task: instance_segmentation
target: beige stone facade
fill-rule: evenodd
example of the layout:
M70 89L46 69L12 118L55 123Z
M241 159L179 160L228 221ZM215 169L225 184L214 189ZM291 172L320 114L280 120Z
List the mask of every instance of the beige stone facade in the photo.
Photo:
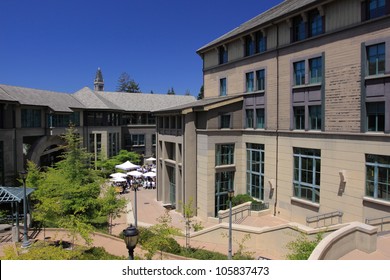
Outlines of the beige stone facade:
M272 212L277 216L314 227L353 221L364 222L368 219L390 216L390 135L390 78L390 3L386 2L383 15L367 18L368 1L301 1L289 0L249 21L198 50L204 61L204 100L178 110L186 119L188 112L195 115L194 128L183 132L180 139L195 138L196 158L186 157L181 164L196 172L196 179L182 184L182 192L196 189L198 215L205 218L217 216L216 208L219 182L218 172L232 171L235 194L248 193L249 178L260 178L263 196L259 199L268 204ZM376 75L369 74L369 50L371 46L383 47L385 53L380 59L384 70ZM220 167L215 163L218 156L217 146L223 144L234 144L234 161ZM248 156L251 145L260 148L264 171L253 173L248 166L254 164ZM250 47L246 38L257 38L259 30L267 39L267 50L245 54ZM296 21L302 18L305 25L306 38L295 39ZM374 112L377 131L372 131L371 105L386 104L384 111ZM257 89L258 70L265 70L265 89ZM298 63L304 68L304 82L297 85ZM312 74L314 60L320 64L320 79ZM221 48L228 52L228 62L221 62L218 55ZM333 217L314 222L310 218L320 217L334 212ZM318 34L310 35L315 23L323 28ZM227 129L221 125L228 113L230 125ZM265 121L256 128L247 124ZM226 89L221 92L222 79L226 80ZM306 178L311 184L308 191L304 185ZM378 156L383 161L383 165L372 159ZM314 107L319 108L318 115L311 114ZM313 22L315 17L321 18L321 22ZM255 116L247 115L255 108ZM316 123L312 123L316 116L320 119ZM161 130L158 137L165 137ZM257 118L263 114L265 119ZM300 116L297 108L302 110ZM308 179L303 176L314 176Z

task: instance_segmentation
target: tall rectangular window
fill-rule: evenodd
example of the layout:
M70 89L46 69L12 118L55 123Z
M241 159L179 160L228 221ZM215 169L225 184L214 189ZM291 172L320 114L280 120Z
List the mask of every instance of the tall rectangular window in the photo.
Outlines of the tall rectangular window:
M321 151L316 149L293 148L294 166L294 179L293 183L294 189L294 196L303 199L310 201L310 202L319 203L320 197L320 185L321 163Z
M322 110L321 105L317 105L313 106L309 106L309 129L312 130L321 130L322 126Z
M381 43L381 44L372 45L367 47L367 71L368 75L377 75L384 74L385 72L385 43Z
M318 10L314 10L310 12L309 13L308 17L309 23L309 37L311 37L319 35L323 33L323 20Z
M376 199L382 199L390 202L390 156L372 155L366 155L366 196L372 197Z
M265 127L265 109L263 108L258 108L260 109L256 109L256 122L255 127L257 128L264 129Z
M216 173L215 178L215 214L216 218L218 215L218 211L222 210L226 210L228 206L228 190L233 189L234 191L234 171L227 171L225 172L220 172Z
M369 0L368 3L368 19L371 19L386 15L386 0Z
M266 42L266 38L261 31L260 31L256 33L256 53L261 53L266 51L267 49Z
M264 160L264 145L260 144L255 144L247 143L247 172L246 170L247 176L247 194L255 198L260 200L264 200L264 169L265 165Z
M253 92L254 90L254 73L252 72L248 72L250 73L246 73L246 92Z
M0 128L4 128L4 121L5 123L4 114L4 105L2 104L0 104Z
M224 115L220 115L220 128L222 129L231 128L231 114L222 114Z
M367 120L367 130L370 131L375 132L379 132L384 131L385 127L385 102L369 102L371 103L366 103L366 107L367 113L366 112Z
M310 82L311 84L316 83L321 83L322 81L322 57L316 57L318 58L309 59L309 72Z
M224 64L228 62L228 53L227 48L224 47L226 46L222 46L218 48L219 58L219 64Z
M234 164L234 149L235 145L233 144L217 144L216 147L216 166L226 165L230 165Z
M305 22L302 17L303 16L298 16L294 18L292 24L293 24L292 29L292 36L293 42L300 41L306 39L306 26Z
M305 61L298 61L300 62L296 62L293 64L294 72L294 85L298 86L300 85L304 85L305 83Z
M256 71L256 90L259 91L265 90L265 70L264 69Z
M143 134L132 134L131 137L131 142L132 146L145 146L145 135Z
M254 42L251 35L249 35L245 37L245 56L250 56L254 54L255 52L255 47Z
M253 128L254 122L254 110L252 109L248 109L244 112L246 112L246 128Z
M297 107L295 107L293 108L294 112L294 129L299 130L304 130L305 128L305 107L301 106Z
M221 80L220 78L220 96L226 96L227 94L227 87L226 78L222 78Z

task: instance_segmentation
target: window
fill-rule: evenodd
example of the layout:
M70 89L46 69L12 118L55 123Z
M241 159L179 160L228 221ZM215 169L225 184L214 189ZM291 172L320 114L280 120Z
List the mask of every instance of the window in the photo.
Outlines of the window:
M368 19L378 18L376 17L384 16L386 13L386 0L369 0L367 4L368 4L367 10L368 14L367 13Z
M93 154L92 157L93 157L92 161L96 163L100 156L101 156L102 148L102 135L99 133L92 133L94 134L89 134L89 152Z
M368 75L377 75L384 74L385 72L385 43L369 46L367 48L367 71Z
M296 62L293 64L294 70L294 85L298 86L300 85L304 85L305 83L305 61L298 61L300 62Z
M313 106L309 106L309 129L312 130L321 130L322 126L322 114L321 109L322 111L321 105L317 105Z
M219 58L219 64L224 64L228 62L228 52L226 47L224 46L222 46L218 48Z
M152 134L152 145L155 146L156 144L156 134Z
M315 57L317 58L309 59L309 71L310 83L312 84L317 83L321 83L322 81L322 57Z
M251 35L249 35L245 37L245 56L250 56L254 54L255 52L255 47L254 42Z
M218 211L222 210L226 210L228 206L228 190L233 189L234 189L234 172L232 171L227 171L225 172L220 172L216 173L215 180L215 216L218 216Z
M262 108L254 110L256 111L256 122L255 127L257 128L264 129L265 127L265 109L263 108Z
M226 96L227 94L227 87L226 78L222 78L221 80L220 78L220 96Z
M253 128L254 122L254 110L252 109L247 109L246 112L246 128Z
M302 17L303 16L298 16L292 19L292 40L293 42L300 41L306 39L306 25Z
M4 185L5 184L4 180L5 182L4 175L4 152L3 141L0 141L0 185Z
M216 166L225 165L230 165L234 164L234 144L217 144L216 147Z
M304 130L305 128L305 107L301 106L299 107L294 107L294 129L299 130Z
M366 195L377 199L381 199L385 200L390 201L390 156L372 155L366 155Z
M263 36L263 32L260 31L256 33L256 53L261 53L266 51L267 49L266 42L266 38L267 37Z
M176 169L172 166L168 166L167 164L166 168L168 176L169 184L169 198L171 205L176 205Z
M247 194L255 198L260 200L264 200L264 169L265 165L264 160L264 145L247 143L247 181Z
M308 17L309 21L309 37L311 37L319 35L323 33L323 19L318 10L314 10L310 12L309 13Z
M131 146L145 146L145 135L143 134L132 134L131 137Z
M252 72L248 72L250 73L246 73L246 92L253 92L254 90L254 73Z
M21 126L24 128L37 128L41 127L41 110L35 109L22 109L21 112Z
M226 128L231 128L231 115L229 114L224 114L220 116L220 127L221 129Z
M385 129L385 102L369 102L371 103L366 103L367 117L367 130L373 132L377 132L384 131Z
M109 157L111 157L117 155L119 151L119 133L109 133L109 145L108 149L109 153Z
M265 70L264 69L256 71L256 90L259 91L265 90Z
M293 183L294 189L294 196L315 203L319 203L320 195L320 184L321 162L321 151L316 149L312 149L294 148L293 153L294 151L294 179Z
M4 119L5 121L4 114L4 105L2 104L0 104L0 128L4 128Z

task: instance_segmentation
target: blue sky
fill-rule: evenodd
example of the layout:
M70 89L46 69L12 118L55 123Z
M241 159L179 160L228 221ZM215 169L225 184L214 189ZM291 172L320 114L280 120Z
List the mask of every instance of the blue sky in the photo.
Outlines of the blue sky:
M93 81L97 68L101 67L105 83L105 91L115 91L120 74L125 71L138 83L142 92L166 93L172 86L177 94L189 92L196 97L202 84L202 59L196 54L196 50L227 32L275 5L283 0L248 0L244 1L232 0L156 0L152 1L144 0L0 0L0 84L12 85L72 93L86 86L93 88Z

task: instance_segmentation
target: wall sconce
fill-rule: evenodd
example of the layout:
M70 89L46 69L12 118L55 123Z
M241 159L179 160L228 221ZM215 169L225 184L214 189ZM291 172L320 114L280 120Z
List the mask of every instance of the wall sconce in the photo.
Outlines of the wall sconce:
M270 179L268 182L269 186L271 191L274 190L276 184L275 183L275 179Z
M346 182L346 171L344 170L340 170L339 173L340 178L340 182L341 184L345 184Z

